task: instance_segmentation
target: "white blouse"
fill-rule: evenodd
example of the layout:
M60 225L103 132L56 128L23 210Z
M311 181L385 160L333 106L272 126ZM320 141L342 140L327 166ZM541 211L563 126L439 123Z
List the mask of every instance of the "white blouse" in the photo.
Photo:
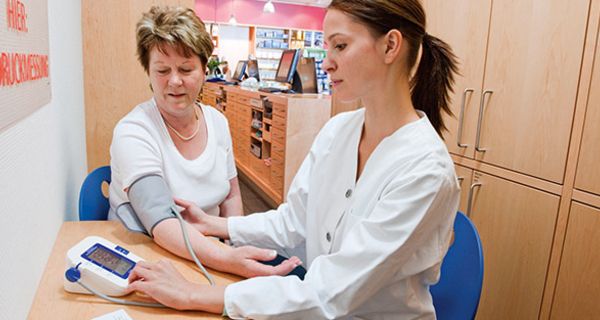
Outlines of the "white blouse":
M109 219L116 219L114 212L121 203L129 201L125 190L138 179L147 175L159 175L164 179L174 196L193 202L210 215L219 215L219 206L230 192L230 180L237 176L227 119L218 111L210 106L200 105L207 128L207 141L205 149L197 158L190 160L183 157L176 147L168 132L154 99L152 99L137 106L118 123L114 129L112 143L110 148L112 180L109 187L110 203Z
M348 318L361 319L436 319L429 286L438 282L441 263L449 244L453 224L459 201L459 186L456 179L453 163L444 144L424 114L419 111L421 119L403 126L379 144L368 159L360 178L356 182L358 147L364 119L364 109L335 116L321 130L293 181L285 203L269 212L242 217L228 218L228 226L231 239L236 246L246 244L270 248L292 248L303 244L306 249L305 267L308 271L303 282L296 277L261 277L245 280L228 286L225 292L225 306L228 317L262 319L268 318L319 319Z

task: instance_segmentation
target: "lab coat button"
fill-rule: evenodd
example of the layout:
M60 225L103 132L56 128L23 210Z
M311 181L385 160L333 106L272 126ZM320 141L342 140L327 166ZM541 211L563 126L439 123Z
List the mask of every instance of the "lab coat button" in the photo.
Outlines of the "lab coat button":
M329 232L327 232L326 235L326 239L329 243L331 240L331 236Z
M352 189L348 189L345 194L346 198L350 198L352 194Z

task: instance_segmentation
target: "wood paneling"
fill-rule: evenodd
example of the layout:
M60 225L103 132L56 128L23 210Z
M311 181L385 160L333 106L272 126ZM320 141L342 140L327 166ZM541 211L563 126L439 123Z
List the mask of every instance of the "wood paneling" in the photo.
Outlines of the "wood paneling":
M152 5L178 5L194 8L194 0L133 0L129 1L109 0L98 1L90 0L82 0L82 22L86 132L88 171L110 163L109 149L112 139L112 132L117 122L138 104L152 98L152 93L149 88L149 80L142 67L136 57L135 25L144 12L148 11Z
M587 109L578 165L575 186L578 189L600 195L600 171L598 167L600 159L600 64L600 40L596 39L595 61L593 70L592 82L587 105Z
M475 171L473 181L483 185L474 191L471 217L479 232L483 246L484 258L484 281L477 319L485 320L496 319L537 319L541 303L559 202L559 197L499 178Z
M483 90L493 90L493 94L486 99L481 134L481 147L486 148L487 152L477 152L476 158L482 161L558 183L563 183L565 167L583 52L589 5L589 1L537 0L506 0L493 2Z
M443 134L449 151L455 154L471 158L474 158L474 145L478 111L485 65L486 51L491 5L491 0L475 0L457 1L435 0L424 0L423 2L427 16L427 32L441 39L450 45L459 62L459 73L456 77L451 107L454 116L445 115L444 120L448 131ZM464 95L464 109L461 128L459 125ZM465 147L458 147L459 142ZM467 89L473 90L465 93Z
M556 292L551 314L551 319L597 319L600 312L600 305L598 301L598 294L600 290L600 244L600 209L573 202L571 208L568 226Z
M460 211L466 214L468 205L468 196L473 176L473 170L462 166L456 165L455 168L456 173L461 190L461 196L460 200L459 211Z

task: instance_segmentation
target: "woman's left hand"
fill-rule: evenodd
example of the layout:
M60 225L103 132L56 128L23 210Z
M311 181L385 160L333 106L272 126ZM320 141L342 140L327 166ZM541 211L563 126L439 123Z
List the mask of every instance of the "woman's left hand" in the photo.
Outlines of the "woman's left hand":
M224 291L225 287L219 286L209 286L196 284L188 281L178 272L170 262L164 261L160 261L157 263L151 263L143 261L139 261L129 276L129 292L138 291L150 297L163 305L179 310L202 310L215 313L221 313L223 309Z

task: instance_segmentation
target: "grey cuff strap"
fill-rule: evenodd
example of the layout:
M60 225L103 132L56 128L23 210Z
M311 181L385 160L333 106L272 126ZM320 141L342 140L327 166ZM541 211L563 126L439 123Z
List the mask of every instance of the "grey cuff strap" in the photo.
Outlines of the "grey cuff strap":
M143 233L152 237L153 235L153 228L160 222L166 219L175 217L174 212L176 209L170 190L163 178L156 175L148 175L137 180L129 187L128 194L130 202L121 204L116 210L116 214L123 224L131 231Z

